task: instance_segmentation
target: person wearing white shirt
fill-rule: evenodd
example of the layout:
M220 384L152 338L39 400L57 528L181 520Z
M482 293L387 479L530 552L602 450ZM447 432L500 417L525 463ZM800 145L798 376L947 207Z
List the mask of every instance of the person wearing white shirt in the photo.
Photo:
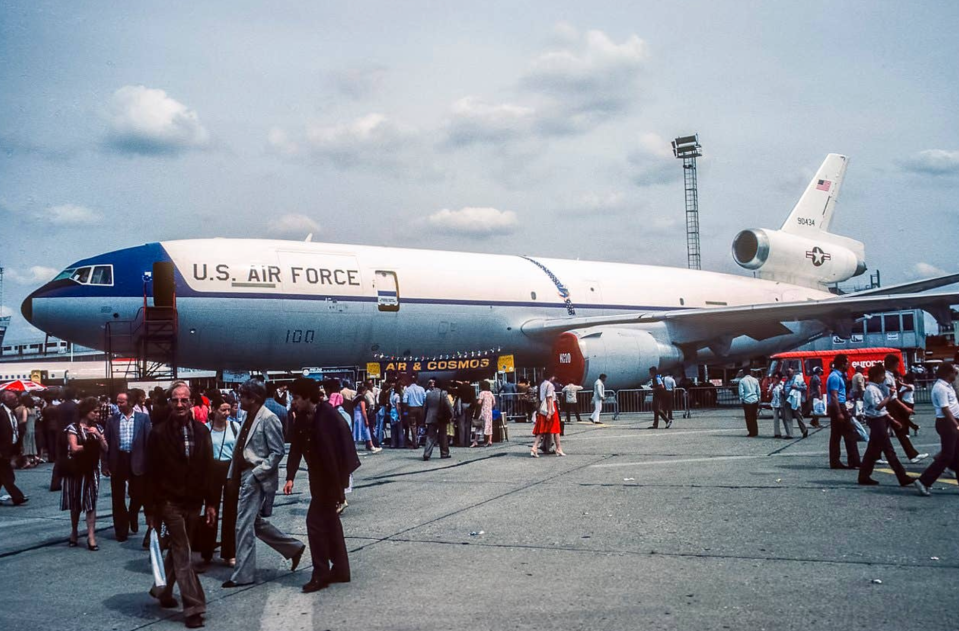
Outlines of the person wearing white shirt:
M593 423L600 423L600 415L602 411L602 407L605 396L605 382L607 378L607 374L601 374L594 384L593 391L593 396L594 410L590 418Z
M870 428L868 444L859 469L858 484L866 486L878 485L878 482L870 477L876 462L880 454L885 455L887 462L897 476L900 486L908 486L916 480L908 475L899 460L890 441L887 423L890 419L885 407L893 397L884 382L886 376L884 367L880 364L874 364L868 371L869 380L863 393L864 415Z
M673 421L673 412L675 401L675 392L677 384L674 378L671 374L667 373L663 378L663 382L667 393L665 400L666 408L666 412L670 421Z
M906 458L913 463L917 463L926 458L929 453L920 453L913 445L909 437L909 428L918 429L917 425L913 423L910 417L912 410L898 399L898 377L900 373L901 361L899 353L893 353L885 356L883 364L885 368L885 374L884 383L890 396L890 401L888 405L888 413L897 423L892 428L898 439L904 451Z
M739 382L738 391L744 412L748 437L758 437L758 410L760 399L760 386L758 380L750 374L746 374Z
M791 430L791 425L784 416L785 412L783 408L784 402L784 395L783 397L784 386L781 372L777 372L773 374L770 390L770 402L773 416L774 426L774 438L783 438L783 434L781 433L780 426L785 430L785 438L792 439Z
M563 393L562 406L565 411L566 417L566 423L571 423L571 411L575 413L578 422L582 422L579 410L577 393L584 387L572 382L563 387L562 392Z
M936 482L947 467L959 472L959 404L952 382L956 377L956 365L943 363L936 370L937 381L932 390L931 397L936 416L936 429L941 441L941 450L934 460L914 484L921 495L930 496L929 487Z

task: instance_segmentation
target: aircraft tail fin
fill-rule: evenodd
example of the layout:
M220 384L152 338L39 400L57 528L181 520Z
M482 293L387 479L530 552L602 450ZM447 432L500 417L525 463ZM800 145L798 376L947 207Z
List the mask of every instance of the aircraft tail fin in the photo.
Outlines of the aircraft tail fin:
M822 233L828 233L835 207L848 163L848 157L838 154L829 153L781 228L782 232L810 237L821 236Z

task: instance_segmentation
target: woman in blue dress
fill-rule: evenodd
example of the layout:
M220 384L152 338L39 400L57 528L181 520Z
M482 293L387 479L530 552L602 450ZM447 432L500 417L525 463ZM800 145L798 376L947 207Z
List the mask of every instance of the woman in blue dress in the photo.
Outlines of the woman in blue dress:
M353 421L352 425L354 441L358 443L364 442L366 446L366 450L372 453L377 453L383 449L373 445L371 431L372 413L368 408L365 395L367 389L364 384L359 384L353 399L354 406Z

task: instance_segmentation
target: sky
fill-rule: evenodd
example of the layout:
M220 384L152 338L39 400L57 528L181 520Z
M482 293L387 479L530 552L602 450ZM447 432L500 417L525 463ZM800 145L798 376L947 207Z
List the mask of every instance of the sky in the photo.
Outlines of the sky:
M686 264L682 169L668 145L677 135L700 134L699 191L704 269L743 274L730 257L730 243L742 228L778 228L828 152L851 158L831 230L864 241L869 269L881 271L884 285L958 270L959 187L959 4L951 2L568 2L202 2L58 2L7 0L0 4L0 261L5 270L4 310L14 315L8 341L31 335L18 307L24 296L77 259L146 242L199 237L263 237L398 246L681 266Z

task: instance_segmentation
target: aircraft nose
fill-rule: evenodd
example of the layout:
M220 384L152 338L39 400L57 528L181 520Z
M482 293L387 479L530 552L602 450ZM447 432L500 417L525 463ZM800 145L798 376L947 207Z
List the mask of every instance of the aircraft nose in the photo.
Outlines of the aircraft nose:
M21 305L21 312L24 318L33 325L33 294L32 294L26 298Z

